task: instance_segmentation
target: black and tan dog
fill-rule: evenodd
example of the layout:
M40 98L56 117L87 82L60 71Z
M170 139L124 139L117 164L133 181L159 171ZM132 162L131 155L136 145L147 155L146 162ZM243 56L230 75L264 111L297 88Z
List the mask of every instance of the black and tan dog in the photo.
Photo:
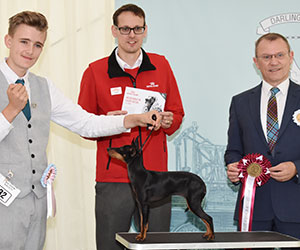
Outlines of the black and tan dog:
M201 206L201 203L206 193L206 186L202 179L198 176L189 172L162 172L146 170L143 164L141 151L138 144L138 139L133 140L131 145L126 145L119 148L108 148L109 156L121 160L127 164L128 174L138 207L140 216L141 230L140 234L135 239L142 241L146 238L146 234L148 229L148 225L149 205L153 202L158 201L172 195L179 195L185 197L189 209L201 219L206 224L206 233L202 236L209 240L214 240L214 235L213 222L212 217L205 213Z

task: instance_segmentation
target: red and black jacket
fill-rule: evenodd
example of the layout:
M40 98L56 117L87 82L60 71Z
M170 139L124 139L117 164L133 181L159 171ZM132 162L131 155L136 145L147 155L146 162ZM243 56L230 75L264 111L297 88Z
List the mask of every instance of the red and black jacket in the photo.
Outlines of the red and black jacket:
M122 70L116 59L114 50L110 56L96 61L90 64L83 74L78 102L87 111L98 115L105 114L110 111L121 110L123 98L126 86L161 92L167 94L165 110L173 112L174 118L172 126L168 129L162 129L153 132L143 151L143 156L144 164L147 169L158 171L167 171L167 144L166 135L171 135L180 127L184 112L177 84L174 75L168 62L164 56L151 53L146 53L142 48L143 58L142 63L138 70L131 74ZM97 159L96 182L129 182L126 165L115 159L110 159L107 153L107 147L118 147L131 143L132 139L138 137L141 133L142 141L146 139L150 131L145 128L133 128L131 132L113 136L97 138ZM117 95L111 90L118 89Z

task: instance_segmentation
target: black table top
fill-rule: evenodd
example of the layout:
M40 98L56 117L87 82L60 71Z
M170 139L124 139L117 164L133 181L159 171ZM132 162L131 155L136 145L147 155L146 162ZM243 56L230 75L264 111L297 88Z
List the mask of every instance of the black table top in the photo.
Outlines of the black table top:
M128 249L215 249L238 248L257 248L300 247L300 240L286 235L275 232L268 232L265 231L261 232L219 232L215 233L215 240L209 241L202 237L204 233L194 232L181 233L167 232L151 232L147 233L147 238L142 242L136 241L137 233L120 233L116 234L116 239Z

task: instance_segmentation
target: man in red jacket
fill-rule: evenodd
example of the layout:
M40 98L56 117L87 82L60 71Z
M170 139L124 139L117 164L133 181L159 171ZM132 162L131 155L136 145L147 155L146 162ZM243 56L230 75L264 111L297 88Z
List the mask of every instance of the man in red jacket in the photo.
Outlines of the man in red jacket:
M144 164L147 169L158 171L167 171L167 142L166 135L172 135L180 126L184 113L180 95L174 75L168 62L164 56L145 52L142 48L142 44L147 32L147 28L144 11L136 5L128 4L119 8L113 15L112 35L118 40L118 46L110 56L91 63L83 75L78 103L89 112L97 114L107 114L116 115L127 113L121 110L125 88L130 87L154 91L166 94L165 111L160 113L162 117L161 125L162 129L153 132L143 152L143 158ZM107 153L107 147L117 147L132 143L132 139L141 136L143 143L151 131L144 128L131 129L131 133L97 139L96 202L96 238L98 250L106 250L123 249L115 240L115 233L129 230L132 217L138 218L125 164L115 159L110 159ZM169 231L171 208L170 197L163 202L151 208L149 218L149 231ZM136 226L140 225L137 220Z

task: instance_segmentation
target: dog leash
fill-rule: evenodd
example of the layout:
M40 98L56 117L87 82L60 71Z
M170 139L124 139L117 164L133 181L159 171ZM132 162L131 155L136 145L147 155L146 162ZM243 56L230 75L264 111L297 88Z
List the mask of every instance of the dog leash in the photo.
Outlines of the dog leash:
M154 127L150 132L143 144L142 144L140 149L139 150L141 153L142 151L142 150L147 141L151 135L154 129ZM141 141L141 138L140 139Z
M142 152L142 150L147 141L150 137L155 127L153 127L149 134L144 142L141 146L141 147L139 151ZM157 118L155 114L153 114L152 117L152 118L155 122ZM141 140L141 134L140 136L140 142Z
M139 132L139 135L141 147L140 146L139 152L141 153L144 146L151 135L154 129L154 126L153 128L150 132L145 141L143 144L141 143L142 139L141 136L141 132ZM110 156L107 164L106 170L109 170L109 166L111 161L111 157ZM152 117L152 118L155 122L157 118L155 114L153 114ZM110 138L109 147L111 147L111 143L112 141ZM147 126L149 127L152 125L150 124ZM140 127L139 128L140 130Z

